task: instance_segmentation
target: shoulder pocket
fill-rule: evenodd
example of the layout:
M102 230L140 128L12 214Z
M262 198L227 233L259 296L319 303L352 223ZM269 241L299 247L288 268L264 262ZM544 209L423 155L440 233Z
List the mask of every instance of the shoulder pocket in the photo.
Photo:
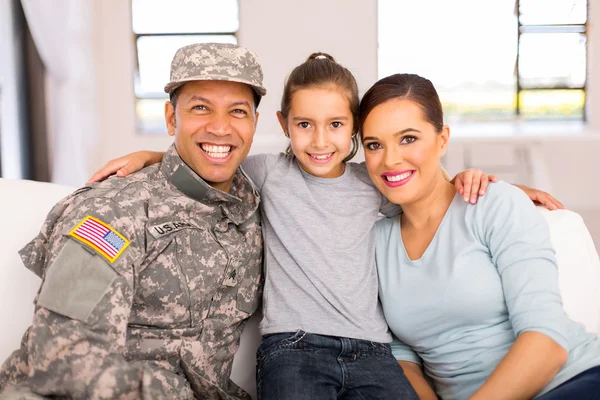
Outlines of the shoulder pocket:
M103 258L90 252L72 239L68 239L55 260L47 271L38 300L38 305L52 311L70 318L85 322L96 306L110 288L118 274Z

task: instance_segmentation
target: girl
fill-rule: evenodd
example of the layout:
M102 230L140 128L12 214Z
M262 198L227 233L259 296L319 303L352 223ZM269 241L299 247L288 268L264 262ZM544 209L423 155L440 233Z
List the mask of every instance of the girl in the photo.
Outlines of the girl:
M521 191L503 182L493 184L476 206L466 206L456 195L453 186L444 179L440 161L447 148L450 129L443 124L443 113L437 93L430 81L416 75L398 74L380 80L365 95L361 103L360 122L367 168L371 179L388 200L402 206L402 215L378 221L376 259L380 283L380 296L385 316L392 331L399 340L393 343L394 353L422 400L437 398L424 376L430 377L436 393L445 400L464 399L525 399L535 397L546 400L565 399L600 399L600 341L564 314L559 293L556 262L546 221Z
M379 212L389 216L398 214L400 208L388 202L376 191L363 165L348 162L358 151L358 93L356 81L350 72L326 54L318 53L294 69L286 82L278 118L284 132L291 140L287 154L274 155L266 154L246 158L243 167L261 192L262 215L266 272L262 321L260 325L263 340L258 352L257 387L260 399L392 399L415 399L416 395L390 351L391 337L377 297L378 286L374 258L375 235L374 228ZM149 161L160 161L156 154L144 154L117 160L95 175L94 179L127 165L131 172ZM473 195L473 203L480 189L478 180L482 173L466 174L468 182L473 174L477 183L462 190L467 200ZM485 191L488 177L483 175L481 190Z

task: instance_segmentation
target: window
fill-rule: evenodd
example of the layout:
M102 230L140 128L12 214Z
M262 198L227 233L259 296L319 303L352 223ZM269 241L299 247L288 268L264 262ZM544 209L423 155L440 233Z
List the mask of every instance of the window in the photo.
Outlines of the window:
M167 96L163 90L165 84L169 81L170 65L173 56L178 48L192 43L211 42L237 43L236 33L239 28L239 13L237 0L132 0L132 25L136 43L137 57L137 68L135 76L136 113L139 132L143 134L165 134L164 105Z
M585 118L587 0L501 0L491 1L469 0L424 0L417 2L405 0L378 0L379 33L379 78L398 72L416 73L431 80L438 90L448 122L511 121L516 119L529 120L581 120Z

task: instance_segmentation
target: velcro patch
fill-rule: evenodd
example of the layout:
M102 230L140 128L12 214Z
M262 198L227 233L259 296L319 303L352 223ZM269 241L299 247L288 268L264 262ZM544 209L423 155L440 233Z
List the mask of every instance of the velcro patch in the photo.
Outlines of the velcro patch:
M70 236L79 241L86 244L92 248L99 254L106 258L111 263L117 260L130 243L124 236L107 224L98 219L91 216L86 216L74 229L69 232Z

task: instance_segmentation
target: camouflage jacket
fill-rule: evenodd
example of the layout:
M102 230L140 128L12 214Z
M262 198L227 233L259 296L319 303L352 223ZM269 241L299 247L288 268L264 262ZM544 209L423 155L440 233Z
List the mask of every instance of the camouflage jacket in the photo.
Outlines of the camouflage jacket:
M262 291L262 240L258 215L259 195L245 176L238 170L229 195L211 188L183 162L172 145L161 163L124 178L115 178L80 189L57 204L48 215L39 235L20 252L26 266L44 279L36 299L36 310L32 325L25 334L22 345L4 364L0 373L0 388L25 386L35 394L78 399L236 399L250 397L229 379L233 360L245 322L258 307Z

